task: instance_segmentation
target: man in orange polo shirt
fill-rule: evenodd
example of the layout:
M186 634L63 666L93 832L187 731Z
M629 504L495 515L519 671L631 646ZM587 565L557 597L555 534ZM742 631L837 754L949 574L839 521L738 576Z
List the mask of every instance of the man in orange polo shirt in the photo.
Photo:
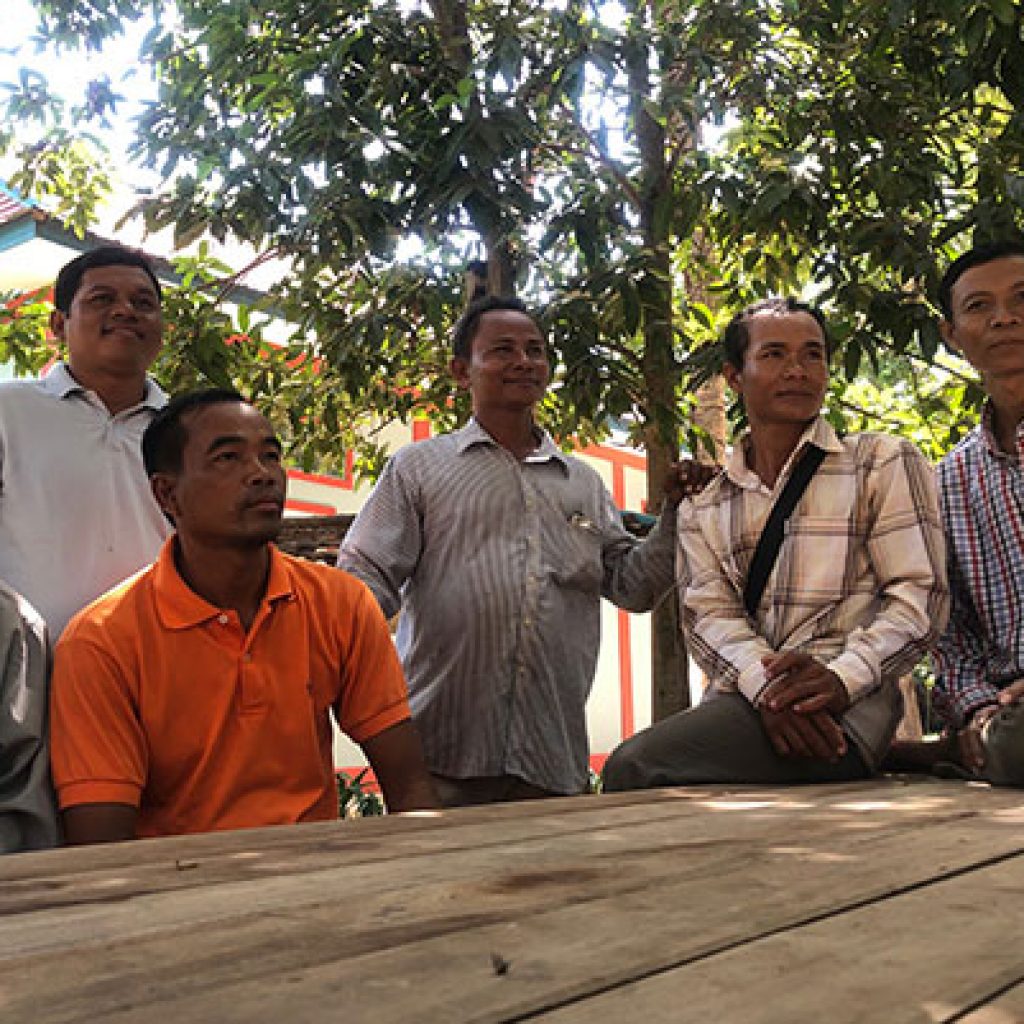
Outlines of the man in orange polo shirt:
M169 404L145 431L142 451L155 498L176 529L153 566L100 598L72 620L57 647L52 688L52 765L68 843L85 843L335 818L338 810L333 770L330 713L367 754L391 812L438 806L407 704L405 682L383 617L366 586L341 571L287 556L273 546L284 508L285 480L280 444L266 419L233 391L213 390L185 395Z

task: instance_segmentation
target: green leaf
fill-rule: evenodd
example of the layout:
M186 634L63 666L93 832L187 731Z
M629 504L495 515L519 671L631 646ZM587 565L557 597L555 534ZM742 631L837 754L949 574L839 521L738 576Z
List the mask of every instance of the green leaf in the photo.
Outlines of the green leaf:
M625 278L621 278L617 285L622 305L623 323L626 333L632 335L638 331L641 323L642 309L639 295L633 282Z
M1017 19L1017 5L1011 0L988 0L988 5L994 17L999 23L1005 27L1012 27L1015 23Z

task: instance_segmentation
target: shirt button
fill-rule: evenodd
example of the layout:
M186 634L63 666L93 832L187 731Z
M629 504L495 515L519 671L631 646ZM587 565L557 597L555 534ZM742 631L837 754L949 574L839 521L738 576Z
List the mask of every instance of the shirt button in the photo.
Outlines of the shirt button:
M523 619L523 627L529 629L532 625L532 620L528 618Z
M224 614L219 614L217 621L222 625L227 625L229 621L228 615Z

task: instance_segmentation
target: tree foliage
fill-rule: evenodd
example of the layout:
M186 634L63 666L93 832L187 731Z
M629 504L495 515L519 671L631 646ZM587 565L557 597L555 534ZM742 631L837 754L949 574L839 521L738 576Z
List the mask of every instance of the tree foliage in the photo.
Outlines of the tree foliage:
M781 0L628 3L618 24L591 4L251 0L167 2L37 0L42 35L59 45L101 49L128 18L155 17L141 57L156 67L160 94L139 125L137 154L162 171L168 186L141 206L151 227L172 226L181 245L201 236L239 238L289 259L292 270L273 298L295 322L315 364L336 371L338 412L384 409L398 396L400 414L420 405L448 417L443 337L461 302L460 272L470 256L490 257L493 287L543 299L562 371L547 415L560 433L592 435L612 417L658 428L647 440L672 446L686 406L688 375L714 368L711 340L724 315L763 292L811 287L833 314L844 380L877 377L886 362L904 355L933 362L939 343L931 304L938 267L970 238L1018 232L1021 195L1022 27L1017 5L1005 2L835 0L812 4ZM39 105L46 81L31 76L10 101L9 112L22 119ZM954 375L940 401L956 406L974 394ZM100 79L90 115L103 116L117 97ZM714 303L688 302L688 275L713 289ZM710 148L701 139L723 122L734 126ZM423 247L411 260L396 256L411 237Z

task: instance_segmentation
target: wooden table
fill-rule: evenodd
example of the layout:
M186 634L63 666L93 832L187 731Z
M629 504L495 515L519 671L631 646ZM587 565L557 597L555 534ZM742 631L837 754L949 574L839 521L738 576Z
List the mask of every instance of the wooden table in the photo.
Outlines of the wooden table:
M467 809L426 817L391 818L231 833L0 858L0 1021L181 1024L188 1022L433 1022L542 1020L546 1022L840 1022L960 1021L999 1024L1024 1021L1024 793L956 783L885 781L829 787L677 790Z

